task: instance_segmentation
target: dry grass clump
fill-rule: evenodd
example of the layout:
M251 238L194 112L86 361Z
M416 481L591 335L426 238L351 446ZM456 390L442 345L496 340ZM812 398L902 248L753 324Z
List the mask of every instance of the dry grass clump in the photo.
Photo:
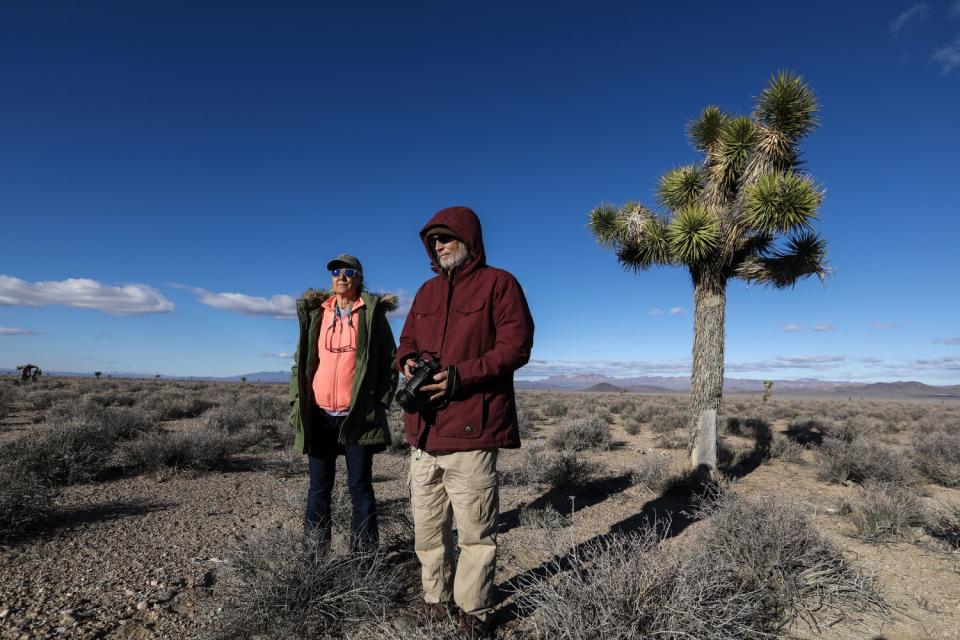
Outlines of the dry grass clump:
M595 417L569 419L558 425L548 438L548 443L553 447L559 450L570 451L579 451L589 449L608 449L612 441L611 429L609 424Z
M44 480L31 473L26 473L19 466L0 463L0 541L16 535L45 517L50 508L54 493Z
M154 417L159 420L171 420L198 417L218 403L195 393L190 393L174 388L169 389L162 389L150 396L145 403Z
M540 409L544 416L555 418L566 416L569 410L569 408L566 402L562 397L552 396L542 400L540 404Z
M501 472L503 483L527 486L548 486L552 488L565 488L578 486L588 481L594 470L594 466L570 451L549 451L535 445L522 448L522 463L515 469Z
M639 457L630 474L632 483L646 488L653 493L659 493L667 486L675 475L669 456L653 452Z
M876 444L864 437L840 438L831 436L824 439L822 446L817 450L817 474L820 479L841 484L848 481L861 482L873 480L889 483L904 484L911 484L915 479L911 461L907 456L882 445Z
M689 442L689 436L684 432L676 430L666 433L661 433L655 438L654 443L658 448L669 449L683 449L687 447Z
M913 446L915 463L919 472L933 482L948 487L960 487L960 430L949 431L941 430L930 433L922 434L915 439Z
M5 386L0 388L0 419L5 418L10 412L12 408L14 395L12 391Z
M889 541L902 538L912 527L922 525L925 519L923 507L919 496L912 490L901 485L868 480L862 486L856 499L849 503L850 518L860 539L871 542Z
M551 504L547 504L539 508L527 506L522 507L520 512L519 519L521 525L532 528L544 531L551 531L569 526L571 522L568 518L560 513Z
M185 469L206 470L221 469L225 467L230 455L242 448L242 441L225 433L208 429L200 429L186 432L149 434L122 444L118 452L118 463L128 470L137 472L154 471L165 469Z
M629 536L617 534L588 541L566 557L555 560L547 572L524 578L518 600L529 616L523 628L525 638L565 638L572 640L655 637L717 640L733 638L756 639L775 637L788 625L799 619L816 628L823 612L842 618L863 613L884 615L888 608L878 593L874 581L845 560L840 550L817 532L808 518L796 509L771 498L755 500L728 493L702 507L699 514L711 520L689 546L662 545L662 537L654 527Z
M770 445L769 452L771 457L790 463L801 464L805 461L803 455L805 448L794 440L784 437L774 437Z
M924 531L930 536L942 541L955 550L960 550L960 502L948 502L939 506L935 511L928 513L923 524Z
M204 429L219 431L227 433L237 433L253 423L253 416L247 411L240 407L234 406L215 406L204 413L201 418L201 424Z
M314 538L283 529L272 529L259 539L241 538L231 552L225 574L216 591L223 603L216 629L209 637L219 639L246 637L293 639L340 637L343 630L381 618L385 608L398 601L406 586L400 573L387 563L381 551L343 555L324 551Z

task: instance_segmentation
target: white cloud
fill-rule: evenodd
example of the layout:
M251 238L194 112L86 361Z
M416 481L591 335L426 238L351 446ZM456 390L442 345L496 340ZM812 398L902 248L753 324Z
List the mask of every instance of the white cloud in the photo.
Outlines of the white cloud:
M942 338L940 339L936 339L932 342L939 344L950 345L960 345L960 338Z
M872 327L879 330L888 330L893 329L898 327L899 325L895 323L879 322L871 322L870 325Z
M39 335L39 333L34 331L19 328L15 328L5 327L0 326L0 336L27 335Z
M294 297L285 294L275 295L268 298L255 296L239 293L226 292L220 293L212 292L206 289L176 284L173 287L187 289L193 292L201 303L213 308L255 316L270 316L280 319L296 318L296 301Z
M40 281L31 283L14 277L0 274L0 306L15 306L38 307L56 305L97 310L114 315L140 315L152 313L166 313L174 310L175 305L154 288L143 284L108 285L91 279L73 278L60 281Z
M664 314L663 310L659 308L654 308L650 309L649 314L655 316L660 316Z
M890 23L889 28L892 33L897 33L909 23L915 20L923 20L929 13L929 7L926 3L922 2L914 5L900 14Z
M951 43L935 50L931 56L931 60L941 65L941 73L945 75L951 72L955 67L960 66L960 37Z
M783 327L783 330L787 332L801 332L805 331L805 326L799 324L789 323Z
M812 330L815 332L828 332L834 330L834 325L830 323L819 323L814 326Z
M532 359L522 370L524 377L536 377L556 375L574 375L594 374L615 377L631 377L647 375L690 375L691 359L656 361L642 361L595 360L575 361Z
M396 309L388 313L387 316L391 318L398 318L405 319L409 312L412 302L412 297L405 289L398 289L395 294L399 298Z
M294 353L286 352L281 352L277 353L262 353L260 357L267 358L274 358L278 359L289 360L294 357Z
M684 313L684 308L679 306L675 306L675 307L670 308L669 313L671 315L679 315Z

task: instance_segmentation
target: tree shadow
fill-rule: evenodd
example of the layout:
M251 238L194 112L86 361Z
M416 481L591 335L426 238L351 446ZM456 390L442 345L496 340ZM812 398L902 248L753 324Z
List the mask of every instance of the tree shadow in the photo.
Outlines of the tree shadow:
M769 423L763 420L755 419L749 419L743 422L741 429L748 432L754 441L752 449L744 455L737 456L729 449L718 445L718 469L725 475L733 479L740 479L751 473L770 458L773 435L772 429Z
M818 447L822 445L826 431L823 424L816 420L805 420L807 421L790 423L787 430L784 433L787 437L801 445L809 447Z
M523 509L542 509L549 505L559 512L564 513L570 510L572 498L574 508L580 510L596 505L612 496L622 492L632 485L630 474L624 474L617 476L608 476L596 479L577 486L566 488L553 488L530 502L500 514L499 533L504 534L520 526L520 514Z
M177 505L173 503L168 503L133 501L93 504L71 508L59 508L51 510L46 517L23 530L8 537L3 542L7 544L18 543L35 539L51 537L59 531L97 523L108 522L126 518L143 516L152 513L166 510Z
M559 571L564 572L575 569L588 559L590 550L602 548L601 544L608 541L614 536L654 528L664 540L678 535L698 519L695 508L700 497L715 484L703 473L691 472L672 479L659 496L645 503L640 511L612 524L607 533L598 535L573 546L561 555L555 555L537 566L522 572L497 586L498 602L502 603L534 581L554 575ZM515 624L529 613L523 611L517 601L505 603L493 613L496 626Z

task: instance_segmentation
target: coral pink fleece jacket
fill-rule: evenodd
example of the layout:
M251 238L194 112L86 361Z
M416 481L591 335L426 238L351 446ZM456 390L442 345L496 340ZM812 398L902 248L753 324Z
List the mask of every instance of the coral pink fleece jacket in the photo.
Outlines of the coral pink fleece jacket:
M312 382L316 405L329 412L346 412L350 407L352 387L356 371L356 350L357 330L351 321L338 319L335 309L336 296L331 296L321 306L328 312L323 314L324 319L318 338L318 366ZM365 304L359 297L352 306L352 315Z
M420 236L437 276L422 285L415 296L400 337L398 355L400 370L404 361L421 350L438 353L442 365L456 365L459 377L459 389L447 407L439 411L404 415L405 436L412 446L435 451L459 451L502 447L515 448L520 446L513 381L513 372L528 362L533 344L534 323L520 285L510 273L487 265L479 219L470 208L452 207L440 211L422 228ZM467 246L471 257L449 277L442 274L426 236L429 228L443 225L455 232Z

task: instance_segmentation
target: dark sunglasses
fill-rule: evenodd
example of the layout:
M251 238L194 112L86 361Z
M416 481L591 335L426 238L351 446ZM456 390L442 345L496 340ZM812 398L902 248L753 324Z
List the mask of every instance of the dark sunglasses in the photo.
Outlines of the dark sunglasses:
M359 272L355 269L351 268L335 268L331 270L332 277L338 277L342 274L348 278L352 278L356 276Z
M438 241L442 244L446 244L454 240L458 240L457 236L453 236L448 234L437 234L428 236L428 243L431 245L435 245Z

